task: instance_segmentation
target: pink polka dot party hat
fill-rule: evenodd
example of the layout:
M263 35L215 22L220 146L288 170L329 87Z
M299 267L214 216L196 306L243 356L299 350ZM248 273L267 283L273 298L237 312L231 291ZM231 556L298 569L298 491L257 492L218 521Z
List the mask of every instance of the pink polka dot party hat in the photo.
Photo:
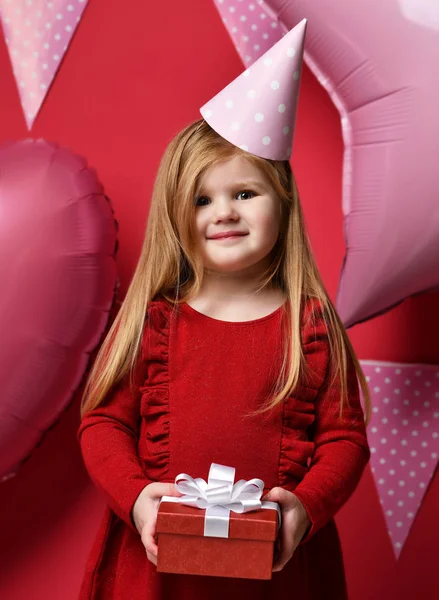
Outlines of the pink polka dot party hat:
M307 19L303 19L266 52L251 66L200 108L200 112L205 121L220 135L231 143L246 151L263 158L275 160L289 160L291 156L301 76Z

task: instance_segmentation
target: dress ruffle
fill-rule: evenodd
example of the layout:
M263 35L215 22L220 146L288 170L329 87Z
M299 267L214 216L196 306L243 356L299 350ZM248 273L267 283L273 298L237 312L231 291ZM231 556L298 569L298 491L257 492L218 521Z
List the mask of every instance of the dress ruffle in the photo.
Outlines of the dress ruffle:
M315 404L319 389L324 379L324 370L322 370L321 353L315 352L315 343L319 344L322 334L321 308L318 302L310 301L305 308L303 319L303 350L305 362L309 370L307 381L298 385L294 393L287 398L283 405L281 448L279 466L279 486L293 490L296 484L302 480L306 473L315 448L313 440L309 438L309 428L315 420ZM310 319L310 312L314 309L316 319L314 324Z
M308 439L307 429L312 423L314 419L314 401L318 391L311 388L301 387L297 394L289 395L283 405L281 448L279 464L279 485L287 489L292 488L303 479L308 468L308 463L314 451L314 442Z
M147 366L147 375L145 383L140 389L141 394L140 407L143 429L141 433L144 437L139 446L140 456L143 461L147 476L153 481L165 481L168 472L170 452L169 447L170 420L169 407L169 344L170 322L170 307L163 298L151 302L148 309L145 323L146 330L142 347L143 359Z

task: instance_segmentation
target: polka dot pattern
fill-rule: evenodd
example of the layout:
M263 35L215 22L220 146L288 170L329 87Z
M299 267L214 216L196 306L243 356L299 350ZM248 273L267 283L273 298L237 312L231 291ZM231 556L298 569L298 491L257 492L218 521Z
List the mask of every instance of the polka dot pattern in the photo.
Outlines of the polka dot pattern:
M201 115L217 133L235 145L258 156L275 160L289 160L291 156L303 57L304 40L307 22L305 18L290 31L284 31L275 15L264 2L231 0L215 0L217 8L246 66L246 70L200 109ZM257 29L251 26L257 23ZM259 15L259 22L254 21Z
M83 12L87 4L87 0L59 0L53 1L31 0L22 1L16 0L7 0L1 3L1 18L6 41L28 129L30 129L44 101L45 97L59 67Z
M368 431L368 437L371 450L371 466L395 554L398 558L437 465L439 453L439 367L426 365L402 365L370 361L360 361L367 379L372 398L372 418Z
M252 64L280 39L288 30L278 18L274 11L262 0L213 0L224 24L227 28L235 46L245 65Z
M223 21L244 64L252 64L287 33L288 29L279 19L274 10L263 0L213 0ZM288 49L289 56L293 56L295 48Z

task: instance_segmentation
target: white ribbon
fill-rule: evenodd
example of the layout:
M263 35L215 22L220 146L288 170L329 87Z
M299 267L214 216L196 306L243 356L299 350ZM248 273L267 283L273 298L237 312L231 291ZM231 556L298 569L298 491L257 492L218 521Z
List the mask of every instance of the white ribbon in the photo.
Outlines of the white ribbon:
M209 471L208 482L201 478L194 478L184 473L179 474L175 479L176 490L185 495L179 497L173 496L162 496L161 501L176 502L206 510L204 525L204 536L229 538L230 511L242 513L263 509L277 510L278 516L278 530L281 522L281 513L278 503L260 500L264 487L264 481L256 478L247 481L243 479L234 484L235 468L228 466L212 463Z

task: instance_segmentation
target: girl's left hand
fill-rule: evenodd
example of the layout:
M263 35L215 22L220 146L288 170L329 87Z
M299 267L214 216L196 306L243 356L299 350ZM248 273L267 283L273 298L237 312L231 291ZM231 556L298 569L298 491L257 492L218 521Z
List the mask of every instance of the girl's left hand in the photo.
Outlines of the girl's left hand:
M261 499L279 503L282 517L278 538L276 542L273 566L273 571L280 571L290 559L296 549L311 523L305 508L299 499L292 493L280 487L274 487Z

